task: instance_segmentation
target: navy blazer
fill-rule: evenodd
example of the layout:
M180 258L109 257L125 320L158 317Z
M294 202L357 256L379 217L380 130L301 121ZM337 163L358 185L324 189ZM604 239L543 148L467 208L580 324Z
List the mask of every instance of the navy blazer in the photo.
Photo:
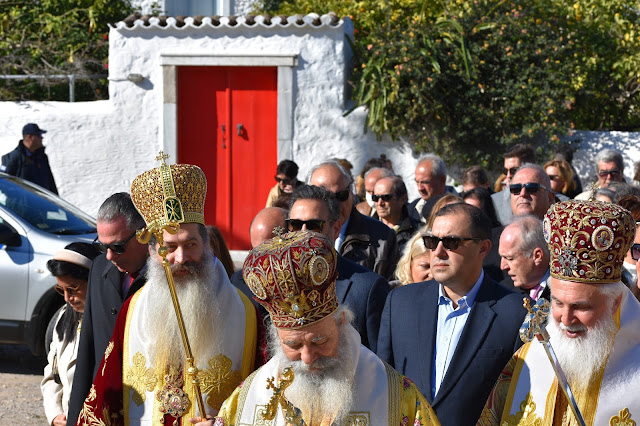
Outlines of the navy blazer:
M460 426L475 425L487 399L501 371L522 343L519 337L519 329L527 312L523 306L523 296L502 287L485 274L455 351L438 393L434 399L431 389L433 358L437 323L439 283L435 280L398 287L392 291L387 298L381 321L377 354L401 373L413 380L434 410L442 425Z
M337 259L338 277L336 281L336 295L339 304L347 305L354 312L354 326L360 332L362 344L375 352L381 315L389 289L388 283L383 277L356 263L338 254ZM256 302L253 294L244 281L242 275L242 271L236 271L231 278L231 283L251 299L264 315L264 319L269 317L263 306Z
M134 280L126 295L122 296L121 285L123 275L103 253L93 261L90 273L78 349L76 368L70 397L67 424L74 425L93 381L95 374L101 363L107 345L113 333L118 314L124 301L142 287L146 280L142 273Z

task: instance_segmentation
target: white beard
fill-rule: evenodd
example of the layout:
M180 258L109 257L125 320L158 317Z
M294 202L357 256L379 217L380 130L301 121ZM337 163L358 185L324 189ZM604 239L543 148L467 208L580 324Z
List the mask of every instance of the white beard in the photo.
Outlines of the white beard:
M294 382L285 390L285 396L294 406L300 410L306 424L319 424L323 418L333 417L333 425L341 425L345 417L351 410L353 399L353 391L361 338L355 328L351 324L345 323L340 329L340 342L338 348L338 356L334 358L320 357L310 366L305 364L301 361L290 361L282 350L275 327L271 326L270 345L273 354L273 358L277 363L279 372L292 365L294 373ZM322 370L309 372L310 367Z
M600 369L604 367L613 344L617 326L612 316L606 316L591 329L586 331L585 335L577 338L570 338L561 330L569 328L573 331L579 331L583 326L573 327L567 327L562 324L558 325L552 317L546 328L558 360L567 379L574 392L586 390L593 377Z
M187 275L174 277L175 288L182 312L186 331L194 358L198 368L206 367L209 359L221 352L223 334L218 332L216 325L222 324L220 309L216 301L210 277L214 276L214 257L206 251L200 264L191 264L186 267L192 272ZM148 281L145 288L148 293L143 318L150 344L149 349L152 364L165 362L174 367L182 366L185 360L185 351L164 269L155 256L151 256L147 263L147 273ZM173 264L172 270L176 269Z

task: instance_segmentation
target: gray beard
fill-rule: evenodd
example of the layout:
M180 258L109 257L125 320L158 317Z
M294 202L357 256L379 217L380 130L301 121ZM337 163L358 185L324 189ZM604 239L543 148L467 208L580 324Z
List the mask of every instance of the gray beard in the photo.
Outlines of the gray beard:
M604 367L613 344L617 327L612 316L606 316L591 329L587 330L584 336L576 338L568 338L552 317L546 327L555 352L562 369L571 387L573 392L585 391L597 372Z
M319 424L322 419L327 416L334 416L333 425L341 425L352 408L356 369L361 339L358 333L351 324L345 323L340 330L340 340L337 358L321 357L309 366L300 361L290 361L286 356L281 348L275 327L271 326L270 335L270 348L280 373L287 367L292 366L294 373L294 382L285 390L285 396L296 408L300 409L306 424ZM311 367L319 370L309 371Z
M182 314L187 335L196 364L200 368L207 367L208 360L220 352L224 345L221 334L217 330L216 325L222 324L220 308L216 300L211 279L214 275L214 259L210 252L205 252L201 263L190 265L190 274L173 278ZM150 345L149 352L152 364L166 362L173 367L182 366L186 358L184 346L165 273L164 268L155 256L150 256L147 265L148 282L145 286L148 294L143 326L148 330Z

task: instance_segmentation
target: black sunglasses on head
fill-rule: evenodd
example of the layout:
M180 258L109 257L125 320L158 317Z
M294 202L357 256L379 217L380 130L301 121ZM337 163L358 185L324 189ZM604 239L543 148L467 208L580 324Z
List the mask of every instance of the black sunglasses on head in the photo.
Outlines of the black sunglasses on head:
M530 182L523 184L510 184L509 188L511 193L512 194L516 195L521 193L523 186L526 193L531 194L538 192L539 189L545 190L549 190L544 186L535 182Z
M377 195L373 194L371 198L374 203L378 201L379 200L383 200L381 201L387 202L391 201L394 197L394 194L389 194Z
M135 230L128 238L121 242L110 244L105 244L100 242L97 237L92 243L93 246L102 253L107 253L108 249L112 251L117 254L123 254L126 250L126 245L136 234Z
M303 226L306 225L306 229L312 231L321 233L325 222L324 220L316 219L305 220L293 219L286 219L285 223L289 231L298 231L302 230Z
M479 241L483 238L472 238L450 237L439 237L428 235L423 235L422 237L424 244L426 248L431 250L435 250L439 243L442 242L444 248L448 250L456 250L460 245L462 241Z

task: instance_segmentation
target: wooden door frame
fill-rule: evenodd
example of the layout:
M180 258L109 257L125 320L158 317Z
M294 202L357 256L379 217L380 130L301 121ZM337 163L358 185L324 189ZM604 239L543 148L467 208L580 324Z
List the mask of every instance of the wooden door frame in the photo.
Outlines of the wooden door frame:
M177 162L177 66L216 66L277 67L277 162L287 159L295 161L293 157L293 94L294 88L293 73L294 67L298 66L298 53L256 54L228 54L194 53L185 54L177 53L161 53L160 57L163 74L163 95L161 144L165 153L170 154L171 163Z

